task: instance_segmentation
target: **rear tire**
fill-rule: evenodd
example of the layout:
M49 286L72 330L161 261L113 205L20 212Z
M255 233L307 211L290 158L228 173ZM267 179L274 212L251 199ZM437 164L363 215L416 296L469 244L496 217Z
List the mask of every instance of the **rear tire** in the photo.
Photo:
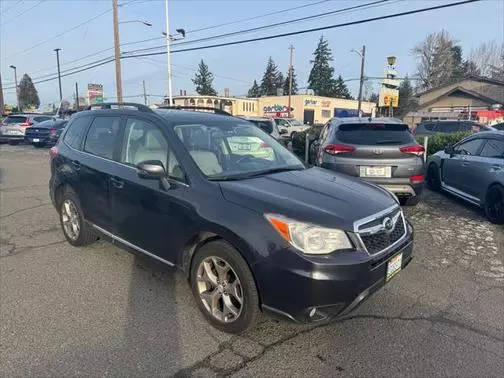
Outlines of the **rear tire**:
M295 131L291 133L291 140L294 140L295 136L296 138L297 132L296 133Z
M60 201L58 210L60 215L60 223L65 237L70 244L74 246L84 246L90 244L98 239L96 235L92 233L89 227L84 220L83 214L79 199L74 191L67 188L63 194Z
M259 298L254 279L248 265L238 251L222 239L204 244L195 254L191 263L190 282L194 297L201 311L207 320L216 328L224 332L236 334L244 332L255 324L259 313ZM237 315L230 314L225 306L228 301ZM229 267L225 273L216 269ZM236 300L241 298L241 303Z
M432 162L429 166L427 173L427 185L431 190L438 191L441 189L441 182L439 170L436 164Z
M498 184L491 186L488 190L486 195L484 208L486 216L490 222L497 224L504 224L504 187Z

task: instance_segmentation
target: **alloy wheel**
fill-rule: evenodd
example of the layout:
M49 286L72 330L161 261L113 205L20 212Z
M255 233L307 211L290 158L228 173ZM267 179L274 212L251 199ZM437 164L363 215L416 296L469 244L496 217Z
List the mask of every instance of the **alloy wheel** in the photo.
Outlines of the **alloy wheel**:
M72 200L68 199L63 201L61 208L61 217L64 230L66 234L69 238L73 240L77 240L79 236L80 229L79 218L78 212L76 206Z
M243 307L243 292L241 283L236 273L230 265L224 259L214 256L210 256L201 261L198 267L196 279L197 283L197 288L200 298L206 309L214 318L224 323L231 323L239 318Z

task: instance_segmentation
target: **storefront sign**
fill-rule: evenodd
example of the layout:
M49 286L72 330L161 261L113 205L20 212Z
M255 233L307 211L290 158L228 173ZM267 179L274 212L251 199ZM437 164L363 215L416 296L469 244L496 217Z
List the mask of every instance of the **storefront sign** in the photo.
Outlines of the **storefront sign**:
M88 93L89 103L90 105L103 103L104 102L103 93L103 85L101 84L88 84Z
M305 99L304 105L307 106L317 106L318 102L315 100L309 99Z
M274 105L264 106L263 108L263 112L266 113L288 113L288 106L276 104ZM291 112L295 111L294 110L293 106L292 108L291 106Z
M321 104L322 107L327 108L331 106L331 102L329 101L322 101Z
M380 89L379 98L379 106L382 107L386 107L390 106L394 107L398 107L399 97L399 91L396 89L394 89L383 87Z

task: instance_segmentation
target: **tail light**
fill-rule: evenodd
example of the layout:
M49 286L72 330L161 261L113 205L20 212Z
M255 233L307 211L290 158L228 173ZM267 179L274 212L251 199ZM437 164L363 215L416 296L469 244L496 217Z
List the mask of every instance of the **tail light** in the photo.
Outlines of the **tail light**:
M355 147L341 144L328 144L324 149L325 152L332 155L335 155L343 153L350 153L355 151Z
M28 127L33 125L33 123L29 121L27 121L27 122L19 124L19 125L24 127Z
M422 156L424 154L425 150L423 146L419 145L413 145L409 146L401 147L400 150L401 152L411 154L418 156Z
M411 176L409 179L410 183L414 184L423 182L425 180L425 176L423 175L417 175L415 176Z
M262 144L261 142L260 148L269 148L270 147L267 143L263 142Z
M53 147L49 149L49 152L50 160L54 159L58 154L58 151L57 146L53 146Z
M57 129L53 128L52 127L49 131L51 136L54 136L56 133Z

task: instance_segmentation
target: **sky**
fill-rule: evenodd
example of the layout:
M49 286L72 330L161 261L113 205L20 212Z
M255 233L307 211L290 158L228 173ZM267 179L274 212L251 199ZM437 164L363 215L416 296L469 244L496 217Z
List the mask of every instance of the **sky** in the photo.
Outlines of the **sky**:
M481 43L494 40L500 43L504 40L504 0L485 0L480 2L429 12L345 27L231 46L171 54L174 96L184 89L189 94L195 93L192 78L199 62L202 58L214 75L214 86L221 96L228 87L232 96L246 95L255 78L259 83L270 55L284 74L288 71L290 43L294 46L294 63L299 87L306 87L311 65L312 54L321 35L328 40L333 53L335 74L340 75L346 80L352 94L356 96L360 71L360 57L350 50L366 46L365 76L382 77L388 55L396 56L398 74L414 76L416 61L410 50L430 33L445 29L461 45L466 56ZM113 56L113 43L112 0L0 0L0 69L6 103L15 104L14 77L10 64L17 67L18 81L25 72L34 79L51 77L57 72L55 48L60 48L61 71ZM183 42L275 23L372 2L372 0L360 1L257 0L253 1L231 0L217 1L169 0L170 32L175 35L175 29L183 28L188 32ZM161 34L166 28L163 0L119 0L120 44L155 38L159 39L120 47L122 52L163 45L164 41ZM370 8L335 14L329 16L205 42L176 46L180 41L172 43L172 50L277 34L341 23L449 3L457 0L390 0ZM142 80L145 80L149 103L159 103L168 92L166 54L142 58L122 59L123 94L128 101L143 101ZM84 95L89 82L103 84L106 98L111 101L116 98L114 62L62 78L63 97L72 103L77 82L80 96ZM58 80L35 84L43 104L59 101ZM370 80L366 82L367 91L377 91L379 82ZM237 21L232 24L199 31L199 29ZM134 20L145 20L153 26L144 25ZM267 16L262 15L278 11L282 12ZM74 60L94 53L86 59Z

